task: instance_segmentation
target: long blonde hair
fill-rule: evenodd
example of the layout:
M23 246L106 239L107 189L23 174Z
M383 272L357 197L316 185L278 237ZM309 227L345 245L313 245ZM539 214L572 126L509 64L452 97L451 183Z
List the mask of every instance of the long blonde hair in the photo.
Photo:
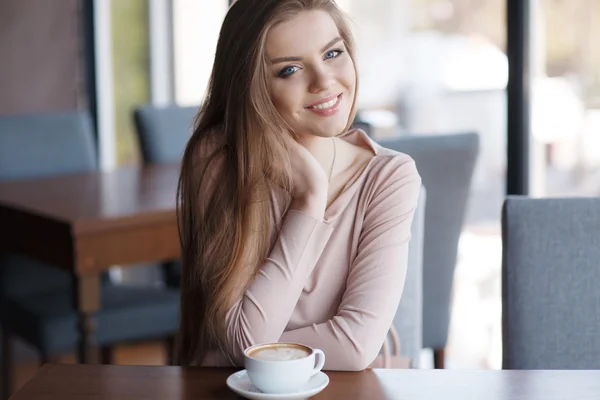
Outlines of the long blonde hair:
M270 229L272 225L270 191L277 186L290 193L291 177L287 145L283 135L293 133L277 111L270 98L268 65L265 47L267 35L271 28L303 11L319 9L329 12L335 22L350 56L354 60L354 43L345 15L332 0L238 0L227 13L220 32L212 73L205 101L197 117L195 128L183 155L177 198L177 213L182 254L181 306L178 342L178 363L184 365L199 365L209 349L226 349L226 314L246 289L270 251ZM203 155L205 144L213 139L216 134L218 145L212 153ZM347 128L354 118L356 107L354 103ZM202 192L211 187L209 194Z

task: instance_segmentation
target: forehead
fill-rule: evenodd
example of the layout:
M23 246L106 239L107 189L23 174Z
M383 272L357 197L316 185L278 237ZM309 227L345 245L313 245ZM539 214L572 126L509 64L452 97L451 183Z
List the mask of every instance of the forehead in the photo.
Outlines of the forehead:
M272 28L267 35L266 46L267 55L271 58L290 56L299 56L310 55L316 52L320 52L326 44L339 35L337 27L333 19L326 11L319 10L303 11L293 18L278 25Z

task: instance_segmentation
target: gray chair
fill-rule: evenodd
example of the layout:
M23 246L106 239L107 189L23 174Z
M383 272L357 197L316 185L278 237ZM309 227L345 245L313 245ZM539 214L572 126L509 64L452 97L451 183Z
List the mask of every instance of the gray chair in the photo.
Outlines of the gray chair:
M503 257L502 278L503 369L600 369L600 198L533 199L521 197L510 197L505 200L502 218Z
M400 355L411 360L411 368L419 368L420 358L420 354L422 347L422 275L424 226L425 216L426 190L422 187L418 205L416 210L411 228L411 239L409 244L408 267L402 297L393 323L398 333L400 344Z
M175 105L171 105L166 107L159 107L151 105L145 105L138 108L134 111L134 121L136 126L141 147L141 150L144 161L150 163L172 163L180 161L187 143L191 135L194 121L198 108L197 106L191 107L180 107Z
M34 117L24 115L20 116L0 117L0 181L58 175L67 173L88 172L96 169L96 157L91 124L87 115L79 113L64 113L39 115ZM76 149L76 152L71 152L67 149Z
M192 131L193 125L199 107L181 107L174 105L159 107L151 105L144 105L137 108L134 112L134 118L144 163L172 163L180 161ZM181 272L181 266L177 259L161 263L163 280L168 287L178 288L180 284Z
M405 136L391 140L379 140L381 145L410 155L415 161L424 185L427 189L423 259L423 347L434 349L434 364L436 368L444 368L444 350L447 342L450 319L451 299L454 272L457 259L458 244L463 225L471 183L479 148L479 137L475 132L462 134Z
M13 378L12 337L20 337L40 352L42 363L47 363L54 354L75 349L78 342L77 313L72 304L74 282L72 275L65 271L15 254L0 254L0 321L2 325L3 399L10 395ZM27 115L0 117L0 181L94 171L97 165L93 133L89 117L86 113L73 112L57 114ZM95 340L103 349L103 362L110 362L110 349L113 344L126 341L161 338L172 338L176 332L178 320L179 295L177 291L156 288L130 287L112 284L105 273L102 282L102 309L97 313L98 329Z

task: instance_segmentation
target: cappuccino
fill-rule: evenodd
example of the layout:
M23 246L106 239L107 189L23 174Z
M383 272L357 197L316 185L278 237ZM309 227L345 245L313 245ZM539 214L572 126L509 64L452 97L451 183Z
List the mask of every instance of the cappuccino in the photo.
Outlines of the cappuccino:
M259 346L248 352L248 356L257 360L270 361L288 361L300 359L307 357L312 353L311 349L297 344L268 344L270 345Z
M325 356L322 350L296 343L264 343L247 348L244 353L244 364L249 377L254 386L265 393L289 393L297 391L324 368Z

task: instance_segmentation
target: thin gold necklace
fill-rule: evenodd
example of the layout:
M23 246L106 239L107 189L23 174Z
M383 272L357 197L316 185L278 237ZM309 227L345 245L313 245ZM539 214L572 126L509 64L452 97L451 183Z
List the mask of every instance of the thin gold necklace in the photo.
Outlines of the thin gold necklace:
M335 138L332 138L333 142L333 149L334 155L333 153L333 158L330 169L329 174L329 179L328 181L330 184L332 176L334 168L336 157L336 143Z

